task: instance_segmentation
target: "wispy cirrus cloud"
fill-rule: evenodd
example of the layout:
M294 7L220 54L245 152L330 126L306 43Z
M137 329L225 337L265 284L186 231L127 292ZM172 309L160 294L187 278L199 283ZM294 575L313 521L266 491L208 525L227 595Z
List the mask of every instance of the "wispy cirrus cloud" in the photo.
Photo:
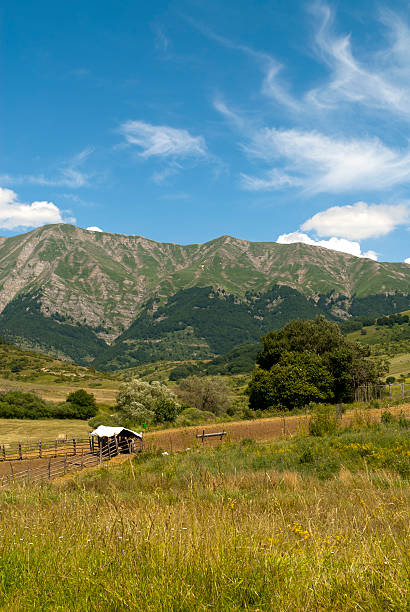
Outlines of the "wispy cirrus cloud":
M65 211L60 210L54 203L46 201L35 201L30 204L19 202L17 194L10 189L0 188L0 228L10 230L18 228L35 228L46 224L63 223L76 223L75 219L71 217L67 218L63 216Z
M0 181L11 185L28 184L34 184L44 186L78 188L87 185L90 175L84 172L81 168L82 164L87 160L94 150L92 147L88 147L72 157L67 161L60 164L57 169L54 176L47 176L43 174L2 175L0 177Z
M154 125L143 121L131 120L123 123L120 127L120 131L124 136L127 142L139 148L139 155L144 158L159 157L166 158L203 157L207 155L207 150L205 140L202 136L192 136L186 129L177 129L169 126L161 125Z
M400 149L389 148L377 138L347 138L329 136L316 131L309 131L290 129L265 128L256 132L249 143L243 146L250 155L275 165L261 176L242 174L242 186L246 189L254 191L296 186L314 193L325 192L345 192L358 189L366 191L387 188L410 181L410 148Z
M329 70L329 78L321 85L308 91L305 96L305 100L320 107L336 107L342 103L358 104L375 109L379 109L410 118L410 66L408 60L410 49L410 32L406 23L395 13L386 9L381 12L381 20L387 28L387 33L390 44L383 39L379 49L370 53L362 53L363 58L359 59L353 50L351 34L337 34L334 29L335 13L327 4L317 3L311 8L316 20L320 23L315 38L317 57Z

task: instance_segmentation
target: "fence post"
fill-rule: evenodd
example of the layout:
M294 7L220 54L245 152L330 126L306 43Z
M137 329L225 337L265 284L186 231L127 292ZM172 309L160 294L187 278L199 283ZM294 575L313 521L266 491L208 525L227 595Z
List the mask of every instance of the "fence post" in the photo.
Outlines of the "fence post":
M3 450L2 448L3 452L3 458L5 461L6 457L6 453L5 446L3 443Z
M67 452L65 453L64 462L64 474L66 474L67 468Z
M42 458L42 443L40 439L39 442L39 458Z
M93 449L92 450L91 438L89 435L89 443L90 453L91 453Z
M56 459L57 455L57 440L55 440L55 449L54 456Z
M20 460L22 460L22 451L21 444L19 441L18 445L19 459Z
M401 383L401 388L402 398L406 397L405 396L404 383Z
M51 457L49 457L48 466L48 478L50 481L51 477Z
M73 454L76 455L76 440L77 439L73 438Z
M81 468L85 467L84 466L84 450L82 447L81 456Z
M99 462L101 465L102 461L102 440L101 438L97 439L99 440Z
M27 473L27 482L30 482L30 464L28 464Z
M117 437L116 433L115 435L114 433L114 437L116 449L116 453L118 456L119 452L119 445Z

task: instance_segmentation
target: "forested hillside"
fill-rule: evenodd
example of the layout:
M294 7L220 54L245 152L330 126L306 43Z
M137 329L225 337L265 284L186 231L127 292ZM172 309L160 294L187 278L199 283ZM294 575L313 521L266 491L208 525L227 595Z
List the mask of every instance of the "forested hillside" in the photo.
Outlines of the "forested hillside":
M293 318L312 318L321 313L331 320L341 321L358 316L378 317L410 308L410 266L406 264L382 263L304 244L253 243L226 236L201 244L183 246L156 242L140 237L86 231L68 224L41 227L29 233L0 241L0 334L8 341L23 347L45 352L86 365L107 369L132 366L157 359L208 359L227 352L239 344L256 342L267 331L280 328Z

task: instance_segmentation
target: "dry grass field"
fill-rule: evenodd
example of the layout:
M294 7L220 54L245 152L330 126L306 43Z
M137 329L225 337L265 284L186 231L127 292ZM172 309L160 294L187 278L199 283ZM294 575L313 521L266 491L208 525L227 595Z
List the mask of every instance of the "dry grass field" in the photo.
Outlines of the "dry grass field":
M257 441L268 441L284 435L294 435L307 432L309 417L302 415L295 416L275 417L254 420L222 423L182 428L174 428L145 434L144 439L146 447L161 449L168 452L184 450L199 443L196 438L196 434L224 431L226 431L228 441L237 441L247 438ZM360 420L380 422L381 409L368 409L366 410L348 411L342 418L342 426L347 426L355 420ZM402 411L410 417L410 402L399 406L395 406L390 409L393 414L398 414ZM203 445L210 446L219 444L219 438L207 438Z
M64 419L46 419L42 420L14 419L0 419L0 444L11 444L33 442L37 442L40 440L53 440L64 437L71 438L82 438L87 437L90 430L87 421Z
M5 391L18 389L22 391L35 393L45 400L55 402L60 402L64 401L69 393L78 390L79 385L48 383L50 384L42 383L15 381L7 379L0 379L0 391ZM87 392L91 393L95 396L97 403L110 406L115 404L118 388L120 383L110 381L106 387L101 386L95 387L83 387Z
M373 427L369 424L326 437L296 436L269 442L224 443L166 456L156 453L144 453L120 465L110 464L41 486L22 486L0 492L0 607L10 612L64 611L85 612L143 610L149 612L271 612L409 612L409 469L408 430L397 423Z

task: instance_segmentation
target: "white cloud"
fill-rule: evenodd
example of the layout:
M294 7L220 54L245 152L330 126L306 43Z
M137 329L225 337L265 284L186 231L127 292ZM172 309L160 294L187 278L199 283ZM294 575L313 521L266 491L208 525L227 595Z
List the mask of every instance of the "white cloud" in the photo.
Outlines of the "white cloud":
M305 231L315 231L320 237L336 235L343 238L357 240L386 235L400 225L406 224L410 218L409 206L402 204L397 205L373 204L367 204L363 202L358 202L352 205L335 206L316 214L301 225L301 229Z
M120 130L125 137L128 143L135 145L141 149L140 155L144 158L157 157L202 157L207 155L205 140L202 136L192 136L186 129L177 129L167 126L157 126L141 121L127 121L121 125Z
M286 185L302 186L307 190L315 193L322 192L346 192L354 189L369 190L388 188L394 185L410 181L410 149L398 150L388 148L379 139L335 138L313 131L304 131L295 129L283 130L272 128L266 128L256 133L245 149L250 154L271 163L279 158L286 164L284 169L274 168L265 174L262 178L250 176L246 174L242 175L242 184L244 188L254 190L277 189Z
M322 20L316 35L316 42L319 59L328 66L331 78L324 84L308 92L305 99L319 106L336 107L343 102L360 104L365 106L384 110L408 117L410 113L410 89L409 84L410 68L408 60L410 47L410 34L407 25L393 12L385 10L382 15L382 20L389 30L391 42L389 47L384 40L381 49L360 61L353 52L350 35L336 35L333 31L334 13L328 6L323 4L316 4L314 10L316 20Z
M60 165L55 177L47 177L43 174L34 175L32 174L13 176L7 175L0 175L0 181L15 185L28 183L46 186L77 188L87 185L89 179L89 175L79 169L79 168L94 151L93 147L88 147Z
M214 108L228 120L232 124L236 127L240 129L246 128L246 124L244 120L241 115L229 108L226 103L222 99L216 98L213 103Z
M404 264L405 263L410 265L410 258L408 258L404 260Z
M347 253L356 256L356 257L367 258L377 261L377 254L373 251L368 251L363 254L359 243L355 241L350 241L343 238L332 237L328 240L314 240L306 234L298 231L287 234L283 234L278 237L276 241L281 244L285 244L302 243L317 246L336 251Z
M97 226L90 226L85 229L88 231L99 232L103 232L103 230Z
M19 228L39 227L46 224L69 222L75 223L75 219L71 218L63 219L62 212L54 203L45 201L35 201L30 204L22 203L17 201L17 194L10 189L0 188L0 228L11 230Z

